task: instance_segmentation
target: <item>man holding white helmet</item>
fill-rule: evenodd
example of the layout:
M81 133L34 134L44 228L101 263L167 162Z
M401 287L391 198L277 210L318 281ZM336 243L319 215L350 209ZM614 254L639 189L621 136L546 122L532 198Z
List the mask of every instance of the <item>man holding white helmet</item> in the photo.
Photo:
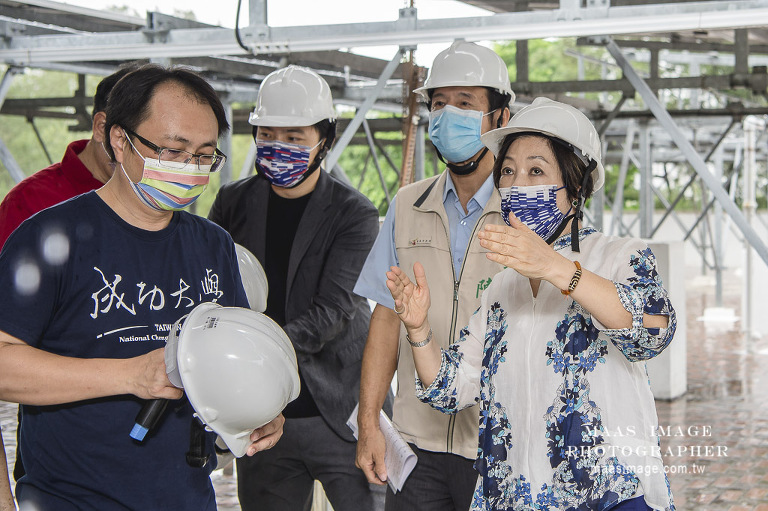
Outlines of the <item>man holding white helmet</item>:
M164 68L150 63L127 74L114 86L107 105L104 132L106 149L116 171L103 187L43 210L22 223L8 239L0 255L0 395L0 399L24 404L20 443L26 472L15 487L20 508L44 511L155 509L216 511L215 493L209 476L216 463L196 463L189 458L194 421L192 405L168 379L164 357L165 342L176 321L201 302L215 302L226 307L248 305L237 268L234 244L225 231L206 220L181 210L199 198L213 173L223 165L227 157L217 149L217 138L229 128L223 107L215 91L203 78L184 68ZM129 434L137 414L151 398L174 400L142 443L134 441ZM283 419L279 417L251 434L247 454L271 447L281 435ZM214 458L214 435L200 433L200 459Z
M419 461L400 492L387 494L386 510L465 510L469 508L476 478L473 464L477 451L478 411L473 407L452 416L444 415L419 402L413 389L414 364L405 330L401 329L392 298L385 284L385 273L392 266L399 266L410 275L415 261L425 261L430 284L435 288L431 318L436 339L453 338L479 305L482 291L502 267L487 259L475 236L486 223L501 223L499 196L492 179L493 156L481 142L481 134L506 124L510 117L509 104L514 101L506 65L494 51L476 44L457 41L436 57L424 86L416 90L427 102L430 112L429 135L447 169L438 176L401 188L390 207L378 238L355 287L355 292L377 302L372 318L364 356L358 421L360 436L356 462L372 483L387 480L387 469L384 465L385 444L379 425L378 415L396 368L399 376L392 421L417 454Z
M257 149L257 175L221 187L208 217L229 231L235 242L252 251L266 271L269 290L265 314L281 325L295 348L301 380L301 394L283 411L286 418L284 438L268 455L238 460L238 493L242 510L261 509L292 511L311 508L314 480L320 480L335 511L383 508L384 490L371 486L354 466L355 442L346 422L358 399L361 360L371 311L365 299L351 292L378 230L378 211L361 193L341 183L319 167L335 137L336 115L329 86L318 74L306 68L289 66L269 74L261 84L255 110L250 117Z

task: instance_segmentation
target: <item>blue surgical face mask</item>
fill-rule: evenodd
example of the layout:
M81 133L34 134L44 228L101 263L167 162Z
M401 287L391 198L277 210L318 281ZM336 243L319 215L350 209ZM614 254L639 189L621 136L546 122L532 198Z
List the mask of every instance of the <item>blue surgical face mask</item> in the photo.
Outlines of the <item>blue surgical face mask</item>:
M533 186L513 186L498 189L501 196L501 211L502 217L506 224L510 226L509 214L512 213L545 241L549 239L557 229L566 215L570 213L571 209L565 214L557 207L557 191L565 188L564 186L558 187L554 185L537 185Z
M482 121L484 115L481 111L460 109L449 104L438 110L434 110L429 113L429 135L432 142L445 159L451 163L460 163L468 160L484 148L480 138Z
M319 145L312 147L278 141L256 139L257 151L256 163L267 179L275 186L288 188L298 185L307 174L310 164L310 152Z

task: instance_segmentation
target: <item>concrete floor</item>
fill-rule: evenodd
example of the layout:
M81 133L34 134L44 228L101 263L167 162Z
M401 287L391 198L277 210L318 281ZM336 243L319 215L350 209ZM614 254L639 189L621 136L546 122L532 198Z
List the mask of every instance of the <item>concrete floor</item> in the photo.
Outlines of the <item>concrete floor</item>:
M677 510L736 511L768 511L768 365L768 336L748 340L740 332L740 323L709 323L699 320L706 308L715 307L714 290L709 279L695 278L695 270L689 270L692 276L687 286L688 390L686 395L672 402L656 401L660 425L665 433L661 441L662 453L672 450L673 456L665 456ZM213 475L220 511L239 511L236 494L235 476L229 471L218 470ZM15 445L16 406L0 402L0 422L9 458L13 460ZM741 288L738 274L728 276L724 292L724 306L735 309L736 316L740 315ZM317 498L314 511L326 511L322 498Z

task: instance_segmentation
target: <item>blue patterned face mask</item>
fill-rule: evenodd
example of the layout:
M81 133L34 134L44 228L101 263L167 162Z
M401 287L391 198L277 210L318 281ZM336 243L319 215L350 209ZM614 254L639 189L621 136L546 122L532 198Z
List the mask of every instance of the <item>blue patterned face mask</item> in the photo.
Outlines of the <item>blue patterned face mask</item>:
M546 241L557 230L563 219L571 210L564 214L557 206L557 191L565 188L565 186L558 187L554 185L537 185L533 186L513 186L498 189L501 196L501 211L502 217L506 224L510 225L509 215L510 211L533 231Z
M310 152L321 143L313 147L276 141L256 139L257 151L256 163L267 179L275 186L288 188L296 186L305 177L310 165Z
M449 163L460 163L466 161L485 147L480 138L483 113L479 111L461 109L450 105L446 106L438 110L431 111L429 115L429 133L430 139L440 153Z

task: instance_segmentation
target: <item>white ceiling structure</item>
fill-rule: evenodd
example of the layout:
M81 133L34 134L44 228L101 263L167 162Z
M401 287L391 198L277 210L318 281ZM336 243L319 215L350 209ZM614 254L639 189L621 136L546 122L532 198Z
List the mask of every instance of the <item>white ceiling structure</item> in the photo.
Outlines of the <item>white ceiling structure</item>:
M232 111L234 133L248 133L247 112L264 75L291 62L314 68L329 81L336 101L356 108L356 117L340 124L340 139L329 158L332 165L348 143L367 144L380 175L400 170L385 151L388 142L375 138L378 131L401 131L399 116L408 97L402 93L411 75L403 57L424 43L449 43L454 40L516 42L516 76L512 86L518 96L518 108L540 94L580 106L594 121L605 139L606 161L622 180L631 162L641 170L639 234L651 238L662 222L674 217L677 200L658 189L659 167L666 173L667 164L687 164L691 185L708 189L713 201L703 205L700 218L684 237L691 240L715 202L727 213L744 237L768 265L768 248L756 233L734 199L735 180L746 170L755 173L750 158L766 162L765 118L768 113L768 0L721 1L559 0L463 0L468 4L488 10L493 15L442 19L420 19L417 7L400 8L396 21L272 28L267 22L267 0L240 0L250 22L236 31L152 12L142 19L45 0L0 0L0 61L9 67L0 82L0 114L83 119L91 100L81 92L70 98L5 98L14 75L26 68L65 70L81 74L107 75L125 61L142 60L191 66L209 79L227 104L242 103L246 107ZM578 37L578 46L606 48L608 57L598 62L605 69L604 79L538 83L529 79L528 39ZM346 49L394 44L399 49L390 61L356 55ZM420 118L414 175L423 176L423 159L431 152L423 134L426 118ZM0 139L0 161L15 179L24 175ZM758 125L756 151L748 155L744 123L747 118ZM604 196L595 197L592 208L612 207L616 219L622 211L619 189L612 194L617 204L604 203ZM699 249L708 266L719 269L715 242ZM661 195L667 209L660 221L653 222L653 201ZM569 55L582 65L595 59L578 51ZM371 109L391 113L391 118L366 119ZM712 165L733 167L730 176ZM700 71L719 65L716 75ZM330 165L343 178L343 169Z

